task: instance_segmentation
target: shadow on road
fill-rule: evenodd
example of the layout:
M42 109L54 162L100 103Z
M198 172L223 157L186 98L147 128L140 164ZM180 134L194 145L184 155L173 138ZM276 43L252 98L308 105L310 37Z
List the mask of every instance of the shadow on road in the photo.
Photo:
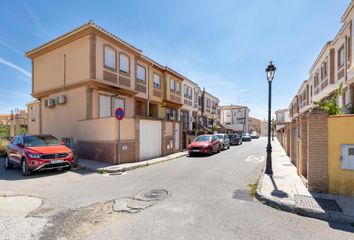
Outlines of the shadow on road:
M64 170L66 169L60 170L45 170L37 172L33 172L30 176L24 177L21 172L21 170L18 166L13 169L6 170L4 167L3 159L0 159L0 180L16 181L17 180L27 180L39 178L55 176L64 174L70 171L70 172L82 175L86 175L96 173L94 172L86 169L80 168L73 168L70 170Z

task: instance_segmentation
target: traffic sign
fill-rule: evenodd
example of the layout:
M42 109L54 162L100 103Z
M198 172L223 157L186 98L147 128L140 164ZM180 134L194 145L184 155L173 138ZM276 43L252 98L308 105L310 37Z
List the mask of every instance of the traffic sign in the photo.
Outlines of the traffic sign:
M122 120L124 117L125 113L123 108L119 107L115 110L115 115L118 120Z

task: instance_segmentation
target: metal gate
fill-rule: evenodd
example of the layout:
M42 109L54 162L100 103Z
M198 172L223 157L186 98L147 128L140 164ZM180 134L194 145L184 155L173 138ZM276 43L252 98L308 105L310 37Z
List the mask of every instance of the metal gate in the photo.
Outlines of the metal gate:
M141 120L140 119L139 125L140 129L139 138L139 157L140 161L149 159L161 156L161 148L162 142L161 144L162 132L162 126L161 121Z
M298 129L294 128L292 130L292 156L291 155L292 159L292 161L296 166L297 162L297 137L296 139L297 135L297 130Z
M180 134L179 123L175 123L175 150L179 150L180 148L179 149L180 139Z

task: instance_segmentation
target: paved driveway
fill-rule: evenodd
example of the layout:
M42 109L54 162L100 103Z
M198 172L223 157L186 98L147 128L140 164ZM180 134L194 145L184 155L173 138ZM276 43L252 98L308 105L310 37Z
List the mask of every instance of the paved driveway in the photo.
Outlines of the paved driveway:
M186 157L131 171L121 176L106 176L85 171L56 172L42 173L25 178L21 176L19 170L6 171L0 166L0 194L13 195L29 195L43 199L43 205L32 214L47 219L54 227L47 227L42 238L52 238L59 235L60 231L66 233L60 237L69 238L108 239L354 239L354 227L330 224L325 222L279 211L255 201L241 201L233 198L235 190L247 190L250 183L254 183L260 174L264 161L266 139L261 138L230 149L209 157ZM172 194L167 199L158 202L152 206L135 214L111 212L111 208L107 201L134 196L141 191L148 189L166 189ZM56 229L54 225L63 224L70 221L75 228L75 232Z

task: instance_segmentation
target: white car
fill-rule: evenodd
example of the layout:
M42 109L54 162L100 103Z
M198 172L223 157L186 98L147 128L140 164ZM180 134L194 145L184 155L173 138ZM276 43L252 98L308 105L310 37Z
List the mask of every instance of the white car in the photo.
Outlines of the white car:
M259 134L255 131L253 131L253 133L252 131L250 135L252 139L258 139L259 138Z

